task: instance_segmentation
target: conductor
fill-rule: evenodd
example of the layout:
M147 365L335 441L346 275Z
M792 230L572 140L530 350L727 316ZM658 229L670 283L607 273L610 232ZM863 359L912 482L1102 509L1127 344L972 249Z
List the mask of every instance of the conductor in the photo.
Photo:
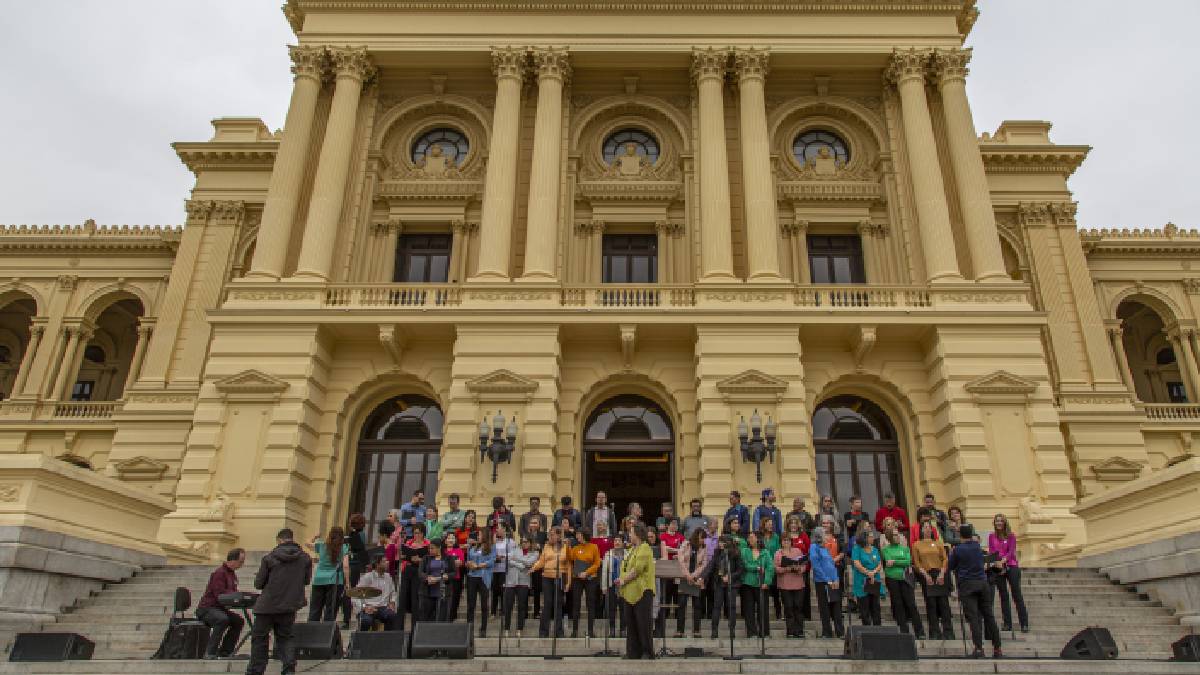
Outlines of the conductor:
M269 657L269 635L274 632L282 667L281 675L293 675L296 671L296 658L293 640L293 629L297 611L306 605L305 588L311 580L312 560L293 539L292 529L284 528L277 533L277 546L263 558L254 580L254 587L262 592L254 605L255 619L251 635L251 657L246 670L246 675L264 675Z

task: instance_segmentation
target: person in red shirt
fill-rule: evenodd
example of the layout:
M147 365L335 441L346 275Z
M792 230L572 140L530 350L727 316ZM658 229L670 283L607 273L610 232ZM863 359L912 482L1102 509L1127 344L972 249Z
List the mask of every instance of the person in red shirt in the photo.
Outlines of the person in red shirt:
M608 530L608 522L601 521L595 524L596 536L592 537L590 541L597 546L601 560L604 556L613 547L612 538Z
M219 601L220 595L237 592L237 570L242 567L245 561L245 551L240 548L234 548L228 553L226 561L212 573L196 611L196 616L211 629L204 659L228 658L232 656L245 622L242 617L225 608Z
M905 510L897 505L893 494L889 493L884 495L884 505L876 511L874 521L875 527L877 531L883 531L883 521L889 517L895 519L899 525L902 531L907 532L910 524Z

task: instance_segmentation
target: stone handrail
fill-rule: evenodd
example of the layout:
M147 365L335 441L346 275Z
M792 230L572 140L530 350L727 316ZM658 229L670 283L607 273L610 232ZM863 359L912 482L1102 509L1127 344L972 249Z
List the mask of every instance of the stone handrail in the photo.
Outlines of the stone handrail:
M1139 405L1145 412L1147 419L1157 421L1200 421L1200 404L1175 404L1143 403Z
M104 401L100 402L82 401L64 401L53 403L53 418L85 419L110 419L122 406L122 401Z
M601 285L571 286L562 288L561 305L570 307L620 308L624 309L674 307L692 307L696 304L695 289L690 285L656 285L599 284Z
M459 305L461 301L460 286L445 284L385 284L363 285L333 284L326 288L324 305L330 307L438 307Z
M829 309L931 308L934 304L929 288L922 286L908 286L832 285L830 286L799 286L796 290L796 305L803 307L811 307Z

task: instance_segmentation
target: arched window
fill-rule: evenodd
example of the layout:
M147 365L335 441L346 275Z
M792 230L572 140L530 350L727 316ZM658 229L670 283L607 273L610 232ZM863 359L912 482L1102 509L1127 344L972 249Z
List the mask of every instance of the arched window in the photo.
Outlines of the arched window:
M658 405L647 399L635 396L621 396L607 401L594 410L586 428L585 438L589 440L645 440L668 441L672 440L672 432L668 416Z
M1125 377L1132 382L1137 398L1145 403L1190 403L1189 395L1177 356L1168 338L1166 326L1173 322L1173 317L1163 315L1166 309L1149 298L1144 299L1137 296L1120 302L1115 317L1121 321L1121 347L1124 351L1128 368Z
M416 490L425 491L426 503L434 503L436 495L444 417L439 405L425 396L405 395L390 399L381 404L367 416L359 437L354 486L349 512L362 512L368 521L368 535L373 537L379 522L386 518L389 511L408 501Z
M620 130L608 136L603 145L603 157L606 164L610 164L620 155L628 152L627 147L632 145L637 155L644 157L651 164L657 163L660 153L658 142L652 135L643 130L631 128Z
M412 160L415 164L420 165L435 145L455 166L461 166L469 152L469 141L465 134L453 128L443 127L433 129L424 133L414 141L412 152Z
M828 150L829 155L840 163L848 163L850 159L848 144L838 135L826 130L811 130L800 134L793 143L793 154L797 162L803 166L809 161L819 157L823 148Z
M847 510L851 496L861 496L865 511L872 513L882 504L885 494L893 494L901 506L905 505L899 449L895 428L887 414L875 402L856 396L837 396L822 402L813 413L812 426L816 456L818 489L821 495L831 495L840 510Z

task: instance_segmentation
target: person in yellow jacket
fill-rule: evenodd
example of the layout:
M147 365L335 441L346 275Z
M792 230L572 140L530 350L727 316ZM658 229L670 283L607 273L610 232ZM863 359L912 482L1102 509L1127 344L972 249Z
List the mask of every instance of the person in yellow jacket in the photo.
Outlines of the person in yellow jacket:
M530 569L530 573L541 572L543 605L539 627L539 638L549 638L552 621L555 633L559 637L563 637L562 611L563 607L563 594L570 590L570 570L569 549L564 540L562 528L555 526L549 532L547 541L538 559Z
M571 638L578 637L581 614L581 600L586 598L586 608L588 613L587 628L587 637L594 637L593 624L597 609L598 574L602 560L598 546L591 541L592 537L585 527L576 532L578 543L570 548L568 554L572 571L571 578L569 604L572 627Z
M629 529L630 547L622 562L620 576L616 581L625 605L625 622L627 633L625 659L654 659L652 609L655 593L655 566L653 554L646 540L647 532L644 524L636 523Z

